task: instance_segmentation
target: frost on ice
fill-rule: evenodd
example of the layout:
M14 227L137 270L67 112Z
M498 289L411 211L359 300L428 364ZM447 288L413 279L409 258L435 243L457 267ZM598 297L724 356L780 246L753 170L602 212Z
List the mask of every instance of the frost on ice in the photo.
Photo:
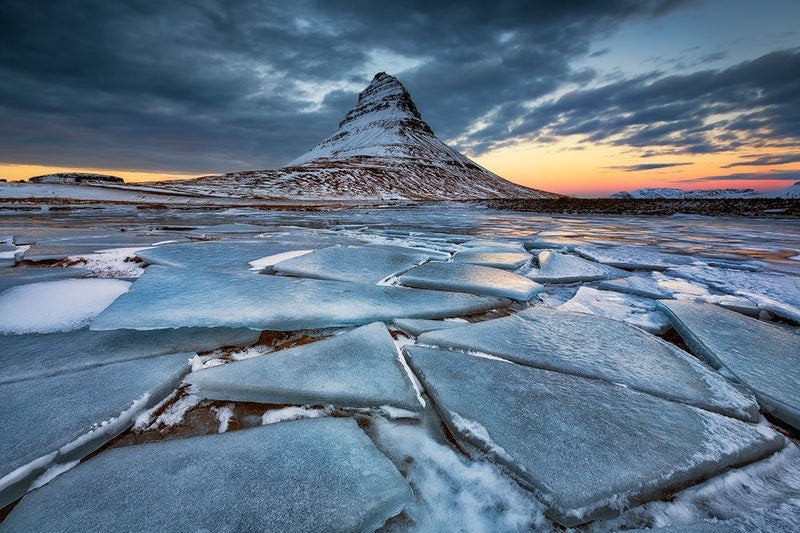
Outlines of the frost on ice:
M327 339L262 356L197 371L186 377L194 393L202 397L214 399L277 404L317 405L321 404L345 407L374 407L389 405L410 410L420 409L415 392L398 360L393 341L383 323L373 323Z
M321 418L288 422L233 432L111 449L72 469L23 499L0 526L3 531L99 531L117 523L121 528L151 531L308 531L324 529L334 531L372 531L403 509L413 498L409 486L391 462L379 452L352 419ZM131 487L135 487L137 498L131 498Z
M471 295L374 285L250 274L233 274L197 271L188 277L185 270L155 265L148 268L145 274L134 283L128 293L114 303L92 322L90 327L95 330L128 329L157 329L187 327L241 327L284 331L358 325L376 321L389 321L399 316L418 318L439 318L479 312L506 306L510 302L495 298L484 298Z
M455 329L430 332L419 335L418 344L486 353L524 365L607 381L668 399L685 403L751 421L757 420L757 406L752 398L740 392L719 375L681 350L646 333L621 323L593 316L534 307L510 317L473 324Z
M530 301L535 294L542 290L542 286L522 276L499 269L464 263L448 262L429 262L410 270L398 278L400 283L405 286L427 289L462 292L480 295L508 298L521 301Z
M174 354L110 364L77 371L71 371L48 377L17 381L0 385L0 394L5 404L0 414L0 463L3 469L0 473L0 505L6 505L24 493L28 486L42 471L41 467L29 467L44 457L51 457L43 466L80 459L129 427L140 412L169 394L188 370L188 360L192 354ZM11 476L14 469L29 469L20 476Z
M800 335L788 332L771 325L713 305L680 301L669 301L662 304L677 330L692 351L715 367L723 367L731 372L744 384L753 391L764 409L795 428L800 430Z
M548 516L565 526L575 526L618 511L627 506L666 496L675 488L719 472L729 466L761 459L783 446L784 439L772 430L600 381L445 351L408 347L407 352L428 393L452 431L469 445L490 454L509 468L548 505ZM460 434L451 413L480 424L491 438L492 446L470 434ZM491 454L493 446L503 448L504 454ZM719 438L724 438L725 446L718 445Z

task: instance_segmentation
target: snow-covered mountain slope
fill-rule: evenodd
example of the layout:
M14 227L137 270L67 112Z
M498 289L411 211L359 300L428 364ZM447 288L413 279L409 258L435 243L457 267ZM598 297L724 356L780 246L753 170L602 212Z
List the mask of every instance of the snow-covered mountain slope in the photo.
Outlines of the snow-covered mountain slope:
M265 198L325 199L429 199L434 200L504 198L555 198L559 195L516 185L488 171L439 140L423 120L408 92L395 77L380 72L359 96L357 106L346 115L335 133L283 168L272 170L245 171L176 182L161 182L160 186L196 192Z
M119 177L104 174L86 173L56 173L32 177L27 180L31 183L50 184L81 184L85 183L92 184L123 184L124 180Z
M611 198L624 199L713 199L717 198L732 199L765 198L778 198L789 199L800 198L800 182L796 182L792 186L774 191L764 192L758 192L753 189L713 189L686 191L675 188L642 188L627 192L620 192L610 195Z

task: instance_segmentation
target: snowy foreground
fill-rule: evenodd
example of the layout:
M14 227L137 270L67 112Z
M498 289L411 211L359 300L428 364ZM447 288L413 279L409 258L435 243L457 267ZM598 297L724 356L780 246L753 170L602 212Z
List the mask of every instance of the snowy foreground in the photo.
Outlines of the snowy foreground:
M796 221L697 218L552 217L456 207L295 211L162 209L97 207L0 212L0 507L0 531L307 531L311 530L454 531L605 531L656 529L667 531L798 531L800 525L800 236Z

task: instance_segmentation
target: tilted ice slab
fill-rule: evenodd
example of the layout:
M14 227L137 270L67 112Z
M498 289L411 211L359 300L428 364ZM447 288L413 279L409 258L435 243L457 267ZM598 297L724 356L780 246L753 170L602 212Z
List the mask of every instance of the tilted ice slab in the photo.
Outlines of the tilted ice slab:
M139 531L374 531L414 499L409 486L391 462L380 453L352 419L321 418L288 422L233 432L110 449L80 465L24 498L0 526L0 531L100 531L109 529Z
M181 352L203 352L226 346L240 346L252 344L258 340L260 333L249 329L205 328L183 328L177 329L144 331L128 330L102 331L91 331L87 329L64 333L16 335L0 335L0 383L50 376L107 364Z
M175 354L111 364L44 378L0 384L0 395L3 399L3 408L0 412L0 465L0 506L4 506L22 495L34 479L53 463L65 463L82 458L129 427L137 415L172 392L188 369L189 354Z
M579 255L596 262L619 268L628 269L655 270L665 270L676 266L693 264L696 260L691 257L658 252L645 247L629 246L616 246L607 248L595 247L582 247L575 250Z
M575 295L569 300L557 308L561 310L591 314L620 321L635 326L652 333L659 334L668 330L670 326L669 321L657 307L656 301L622 293L598 290L590 287L580 287Z
M467 325L470 323L463 321L445 321L437 320L415 319L396 319L393 323L395 327L411 335L416 336L426 332L431 331L446 329Z
M616 268L596 263L568 254L546 250L538 253L539 270L527 275L533 280L542 283L573 283L583 281L592 281L615 278L625 277L631 274Z
M124 248L147 247L159 242L170 239L170 237L162 235L138 235L130 233L121 232L113 235L104 235L54 239L45 240L32 245L23 255L23 259L34 262L59 260L74 256L116 248Z
M662 303L675 328L693 352L716 368L724 367L753 391L764 409L800 431L800 336L762 322L710 304L691 303L684 301L669 301Z
M669 299L673 297L671 292L663 287L654 279L650 277L632 276L626 278L602 281L598 286L600 289L609 290L641 297L653 299Z
M692 266L673 269L668 273L679 277L691 280L697 280L724 292L745 297L757 303L761 308L796 322L800 322L800 277L789 276L775 273L759 272L753 272L735 269L726 269L707 266Z
M418 344L491 354L520 364L615 383L670 400L684 403L753 422L758 419L758 407L753 398L739 391L720 375L681 350L653 336L619 322L590 315L557 311L540 307L534 307L512 316L469 325L456 329L430 332L419 335Z
M515 270L528 263L531 259L531 255L526 252L485 252L479 251L465 250L454 253L453 262L467 263L508 270Z
M90 272L83 268L58 268L46 267L19 266L12 268L0 269L0 292L19 285L48 281L86 277Z
M190 374L185 381L191 384L193 394L208 399L279 404L315 405L319 404L346 407L378 407L386 405L412 410L420 409L414 389L399 359L399 354L385 325L379 321L327 339L262 356L205 369Z
M335 247L327 248L277 263L272 267L277 273L301 277L361 283L377 283L394 274L407 270L428 260L430 256L411 249L391 246L371 245L356 247Z
M426 318L439 318L475 313L510 305L508 300L436 291L427 291L388 286L293 278L277 276L190 271L154 265L148 268L143 276L133 284L130 291L118 299L91 323L92 330L133 329L164 329L184 327L239 327L285 331L359 325L375 321L390 321L397 317Z
M489 252L493 251L500 252L524 252L525 249L522 243L518 241L502 241L482 239L474 239L462 243L462 246L469 248L475 251Z
M398 278L401 284L410 287L462 292L480 295L503 297L523 301L529 301L534 295L542 290L542 286L522 276L498 269L463 263L445 262L430 262L410 270Z
M548 514L560 524L570 527L619 512L627 507L670 495L673 490L691 484L734 465L755 461L779 449L784 443L783 438L768 427L754 425L600 381L445 351L406 347L410 363L449 428L460 440L479 449L507 467L549 507Z
M698 301L716 304L726 309L753 316L758 316L760 312L758 306L750 300L746 298L729 294L712 294L704 283L694 280L690 281L685 279L673 278L659 272L655 272L651 274L661 288L672 292L672 299Z
M164 245L136 252L136 256L149 264L155 264L175 267L232 272L238 271L243 272L252 269L251 262L269 256L297 250L308 249L308 245L299 240L295 243L275 241L261 239L246 241L217 241L175 244Z
M17 286L0 293L0 334L50 333L75 330L86 326L96 316L106 308L120 295L127 292L131 284L127 281L108 279L63 279L55 281L40 282Z

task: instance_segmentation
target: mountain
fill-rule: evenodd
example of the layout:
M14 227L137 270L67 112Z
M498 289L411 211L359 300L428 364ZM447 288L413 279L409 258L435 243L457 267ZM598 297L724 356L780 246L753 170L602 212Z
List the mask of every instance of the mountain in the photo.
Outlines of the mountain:
M245 171L180 181L162 182L158 186L205 194L222 194L263 198L316 199L403 199L448 200L500 198L556 198L560 195L516 185L481 167L438 139L420 114L406 89L395 77L382 72L377 74L367 88L359 94L357 105L344 117L335 133L284 167L272 170Z
M796 182L792 186L774 191L764 192L758 192L753 189L713 189L686 191L675 188L642 188L627 192L620 192L610 195L610 198L623 199L711 199L720 198L724 199L775 198L791 199L800 198L800 182Z
M87 173L56 173L32 177L27 180L32 183L49 184L120 184L124 183L124 179L114 176L101 174Z

